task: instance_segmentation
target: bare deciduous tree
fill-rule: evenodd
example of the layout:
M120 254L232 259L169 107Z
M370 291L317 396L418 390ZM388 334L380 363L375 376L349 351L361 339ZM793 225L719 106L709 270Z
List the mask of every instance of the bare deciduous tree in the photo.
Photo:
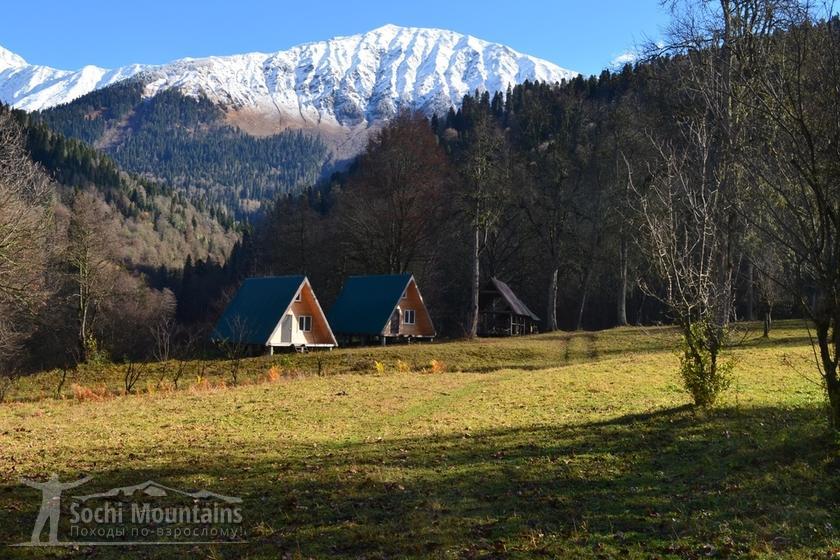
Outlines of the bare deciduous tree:
M409 113L402 113L373 139L359 162L359 173L350 181L343 202L341 219L345 242L352 258L362 264L368 272L406 273L434 258L440 237L438 233L446 222L443 218L445 207L444 190L450 178L446 156L424 117Z
M713 404L717 393L726 386L726 368L717 362L726 341L734 305L734 278L744 251L743 239L746 226L743 209L747 184L743 155L750 145L750 128L756 114L749 95L754 73L765 54L764 47L779 25L779 15L790 0L669 0L663 3L672 7L673 23L664 50L675 55L677 94L687 106L673 133L661 132L655 141L660 169L653 173L649 189L643 194L641 206L651 260L664 284L664 301L683 331L685 349L681 372L697 404Z
M773 324L773 311L778 302L782 299L784 287L782 278L784 273L778 254L766 247L762 253L754 257L756 273L754 280L757 291L759 307L762 315L763 327L763 337L768 338Z
M9 113L0 111L0 374L8 362L17 358L32 318L37 309L47 298L45 278L49 247L48 240L52 228L53 194L52 186L43 172L29 158L24 149L22 133Z
M132 392L136 384L142 377L144 373L144 367L133 362L130 362L126 364L124 375L124 388L126 395Z
M241 363L249 348L250 332L251 328L248 322L247 318L237 315L229 319L227 327L230 336L221 341L220 346L231 365L231 381L234 386L238 384L238 375L241 367Z
M470 303L467 327L467 333L470 338L477 336L479 317L479 298L481 286L481 254L490 233L496 228L505 207L510 172L508 146L502 133L483 109L479 108L474 115L475 121L469 133L470 137L469 147L464 155L462 170L465 185L462 195L464 212L471 229L471 242Z
M829 5L822 14L823 21L816 21L808 6L803 4L788 11L788 29L771 42L773 49L767 63L750 83L761 119L754 129L760 148L750 153L747 161L762 205L763 220L755 222L768 241L774 243L789 265L791 274L778 274L777 282L797 298L800 305L815 326L816 338L814 344L817 366L825 386L829 404L829 419L836 430L840 430L840 247L840 159L837 148L840 137L840 53L840 23Z
M179 329L173 313L161 316L155 323L148 327L153 341L153 345L151 351L153 359L159 362L165 362L169 360L172 355L175 342L178 335Z
M713 405L719 392L727 387L727 366L719 364L719 357L727 341L729 330L729 316L733 294L731 276L720 270L726 239L725 225L729 202L709 157L713 142L703 120L687 124L678 146L654 142L658 153L658 168L652 169L646 186L638 185L630 173L629 180L638 197L638 207L642 225L644 248L663 287L643 285L647 293L663 302L680 328L683 339L683 355L680 372L697 405Z
M557 313L557 304L558 282L561 264L568 251L570 238L569 223L575 210L575 195L580 181L569 177L571 164L569 152L574 151L570 146L553 142L545 145L539 159L532 164L534 179L526 193L526 199L524 203L525 213L543 249L550 271L546 312L545 331L554 331L558 330Z
M73 289L72 299L75 303L77 327L77 341L81 361L86 361L89 357L89 350L94 341L93 330L100 308L114 290L116 264L115 259L116 242L110 214L99 199L91 193L80 192L74 197L68 230L65 260L69 269L69 279Z

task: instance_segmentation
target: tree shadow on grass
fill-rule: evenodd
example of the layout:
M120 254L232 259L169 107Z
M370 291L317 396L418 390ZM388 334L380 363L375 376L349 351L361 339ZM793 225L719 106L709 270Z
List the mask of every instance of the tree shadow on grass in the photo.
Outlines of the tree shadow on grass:
M810 347L813 341L808 335L801 335L799 336L788 336L776 337L772 336L768 338L757 336L745 339L744 341L738 342L733 346L736 348L777 348Z
M825 432L819 409L725 408L708 414L681 407L575 425L541 426L318 446L264 447L208 453L205 461L189 460L154 469L100 472L96 476L99 487L131 484L150 479L180 487L198 475L212 491L242 497L248 544L222 546L211 552L225 558L277 558L286 553L314 557L388 558L403 557L495 558L500 557L697 557L795 553L824 556L838 541L836 514L840 498L840 458L834 436ZM2 508L0 526L27 532L35 511L15 515ZM85 551L95 557L126 557L120 551L98 549ZM173 550L144 549L141 557L169 558ZM24 490L0 487L0 494L21 494Z

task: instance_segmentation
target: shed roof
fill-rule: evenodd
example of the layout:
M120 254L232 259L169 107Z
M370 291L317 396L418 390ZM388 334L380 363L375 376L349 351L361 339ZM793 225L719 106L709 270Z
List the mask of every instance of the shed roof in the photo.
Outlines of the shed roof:
M409 274L352 276L347 279L337 300L328 313L328 320L334 332L346 334L356 334L377 335L381 333L413 277Z
M540 321L540 319L521 301L507 284L493 276L490 280L492 287L500 294L514 314L528 317L536 321Z
M215 340L231 340L252 344L266 344L282 316L305 280L303 275L290 276L249 278L245 280L217 323L211 337Z

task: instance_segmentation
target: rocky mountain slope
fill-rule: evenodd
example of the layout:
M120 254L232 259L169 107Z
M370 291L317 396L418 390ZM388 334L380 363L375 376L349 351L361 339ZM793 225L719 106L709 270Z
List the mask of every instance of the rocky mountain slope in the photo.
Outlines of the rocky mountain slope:
M158 66L136 64L111 70L89 65L75 72L29 64L21 57L0 47L0 101L31 112L70 102L85 94L137 75L142 76L147 97L173 88L188 96L204 96L215 103L234 110L248 110L275 116L279 122L301 126L324 125L353 126L372 123L390 116L402 106L430 113L446 111L450 106L458 105L464 94L475 90L502 91L508 86L528 80L556 82L574 77L575 73L543 60L520 53L508 47L451 31L387 25L365 33L305 44L271 54L259 53L193 59L189 58Z

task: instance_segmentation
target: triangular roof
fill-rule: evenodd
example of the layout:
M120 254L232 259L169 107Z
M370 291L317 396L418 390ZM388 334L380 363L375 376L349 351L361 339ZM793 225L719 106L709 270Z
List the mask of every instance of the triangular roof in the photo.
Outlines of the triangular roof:
M328 321L335 333L378 335L382 333L401 297L413 279L411 274L355 276L348 277L337 300L328 313Z
M490 278L491 285L501 296L505 301L512 312L517 315L526 316L536 321L540 321L540 319L521 301L507 284L495 277Z
M307 278L302 275L293 276L247 278L217 323L212 336L213 340L232 340L249 344L265 345L278 323Z

